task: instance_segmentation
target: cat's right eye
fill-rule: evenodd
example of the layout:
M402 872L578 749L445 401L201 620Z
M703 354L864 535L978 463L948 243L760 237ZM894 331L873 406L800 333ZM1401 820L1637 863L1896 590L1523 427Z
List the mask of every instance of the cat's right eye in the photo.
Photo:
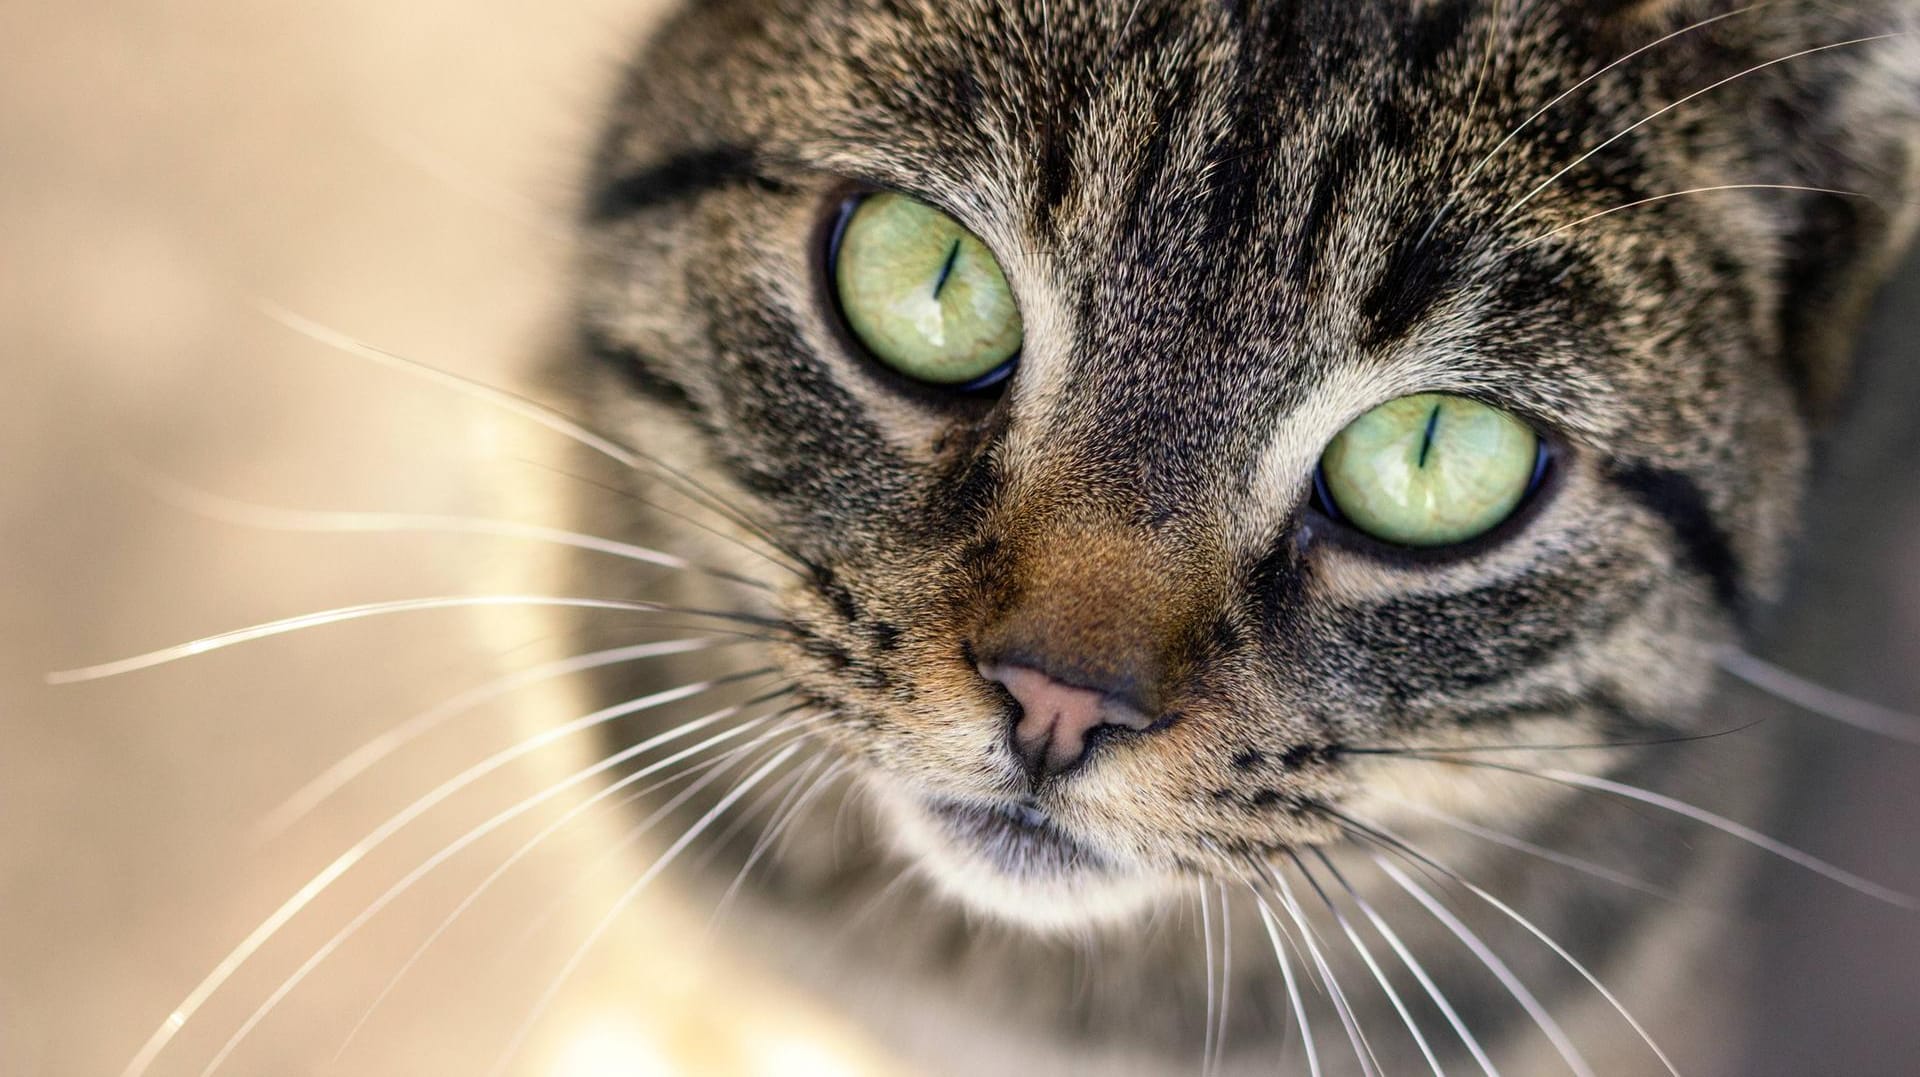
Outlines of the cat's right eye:
M908 378L938 386L969 390L995 383L1010 370L1021 349L1024 333L1021 314L998 260L981 240L952 217L924 203L899 194L879 193L862 197L845 212L831 252L830 279L841 312L850 331L873 357Z
M1325 450L1316 482L1326 508L1351 526L1376 539L1397 546L1430 549L1462 544L1489 532L1508 519L1539 484L1545 471L1546 449L1540 436L1508 412L1461 396L1431 393L1403 397L1381 405L1350 423Z

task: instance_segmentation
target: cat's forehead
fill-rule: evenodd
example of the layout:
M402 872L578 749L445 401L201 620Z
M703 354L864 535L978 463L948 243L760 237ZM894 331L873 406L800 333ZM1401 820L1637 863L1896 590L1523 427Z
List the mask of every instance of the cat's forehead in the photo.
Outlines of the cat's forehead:
M663 143L729 146L768 165L832 174L909 194L944 208L979 233L1002 259L1071 286L1090 313L1104 306L1134 325L1141 311L1104 301L1116 293L1168 309L1233 294L1235 306L1211 312L1217 323L1251 315L1240 337L1267 335L1290 313L1363 329L1375 349L1428 316L1448 285L1513 274L1485 257L1505 236L1462 226L1498 213L1514 194L1496 175L1461 183L1478 155L1568 74L1552 4L1524 19L1500 17L1503 5L1367 0L1248 4L1231 0L832 0L807 5L725 0L697 11L655 63L690 73L664 83L637 71L647 91L634 128L610 145L637 169L658 161ZM1555 128L1578 123L1573 104L1556 109Z
M1554 358L1513 333L1493 287L1532 268L1507 231L1462 229L1512 192L1453 181L1516 114L1497 85L1526 72L1524 28L1503 26L1501 79L1485 79L1492 40L1469 5L1002 2L966 0L958 4L820 4L767 33L773 50L792 49L780 93L754 100L755 136L764 151L939 204L981 234L1007 266L1029 321L1017 409L1042 422L1027 429L1096 459L1135 456L1143 446L1175 439L1157 469L1220 456L1297 473L1352 415L1397 394L1434 389L1492 393L1521 406ZM1595 383L1594 354L1581 377L1554 381L1561 402ZM749 49L756 71L770 70L766 54Z
M878 183L911 188L978 224L1070 249L1145 231L1161 244L1206 247L1222 269L1258 234L1285 227L1285 211L1309 212L1323 220L1390 172L1408 175L1453 161L1452 131L1424 127L1458 104L1462 80L1480 73L1488 49L1517 50L1514 26L1501 27L1501 43L1475 32L1466 4L1435 12L1401 2L1238 5L1212 0L1178 2L961 0L954 4L822 3L764 29L761 47L734 50L740 80L728 103L767 151L846 170ZM1338 173L1319 190L1307 180Z

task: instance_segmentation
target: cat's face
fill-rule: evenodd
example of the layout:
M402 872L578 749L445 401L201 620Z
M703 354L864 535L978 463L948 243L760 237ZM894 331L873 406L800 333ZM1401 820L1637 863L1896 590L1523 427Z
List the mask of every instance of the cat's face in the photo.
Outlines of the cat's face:
M1830 337L1854 304L1848 273L1876 257L1890 228L1875 202L1754 187L1624 204L1709 186L1886 187L1900 165L1868 105L1904 66L1874 43L1740 76L1778 55L1889 30L1890 3L1845 13L1733 15L1581 81L1706 11L1608 14L1617 4L1375 2L715 0L684 13L635 66L595 176L581 304L583 339L614 371L583 402L614 435L658 448L662 402L699 432L681 454L808 566L804 576L771 575L794 640L773 647L790 678L834 715L828 736L858 767L905 850L962 899L1039 926L1122 915L1202 873L1234 878L1251 858L1346 838L1349 816L1388 817L1387 796L1469 797L1492 781L1483 771L1398 766L1367 749L1632 739L1689 724L1719 644L1775 585L1804 468L1807 414L1831 388ZM876 191L898 193L958 220L996 261L1019 313L1017 358L1003 381L970 391L915 380L873 352L843 294L846 220ZM1493 514L1445 543L1394 541L1315 487L1328 445L1374 408L1417 394L1445 394L1507 415L1534 439L1523 479ZM1671 102L1734 75L1736 81L1663 113Z

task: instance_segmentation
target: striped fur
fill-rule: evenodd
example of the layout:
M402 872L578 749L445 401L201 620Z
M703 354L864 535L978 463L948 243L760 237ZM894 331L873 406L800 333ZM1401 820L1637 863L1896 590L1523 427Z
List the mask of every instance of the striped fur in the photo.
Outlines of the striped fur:
M759 519L808 569L777 600L798 634L776 657L809 697L840 713L830 737L881 805L873 848L830 853L832 834L811 834L755 891L770 947L940 1070L1022 1063L1037 1072L1190 1070L1200 1038L1193 948L1142 930L1146 913L1188 899L1195 879L1239 879L1249 858L1356 844L1343 818L1432 833L1387 797L1412 797L1552 842L1611 825L1539 782L1486 771L1413 769L1363 753L1374 748L1642 739L1696 732L1714 655L1779 588L1814 429L1842 392L1849 327L1912 223L1920 186L1920 51L1911 37L1862 42L1742 73L1797 51L1916 27L1911 0L1775 3L1686 33L1583 83L1615 59L1733 4L1463 0L701 0L660 31L630 68L589 179L571 388L601 428L668 456ZM822 293L823 234L837 206L860 188L897 189L944 207L981 235L1003 261L1029 328L1019 371L999 395L962 398L904 384L849 348ZM1363 540L1310 508L1312 465L1343 424L1386 399L1423 390L1465 393L1512 409L1548 435L1554 466L1544 490L1509 526L1461 551L1415 556ZM973 670L977 649L1032 637L1102 682L1136 681L1158 724L1110 738L1078 769L1031 790L1008 741L1008 699ZM924 803L1030 796L1096 856L1098 869L1001 879L940 838ZM1545 926L1627 950L1656 934L1641 902L1555 892L1528 869L1492 866L1513 893L1547 893ZM1286 1023L1279 979L1251 953L1238 955L1229 1067L1268 1073ZM891 877L904 856L938 891L827 956L815 941ZM1615 842L1680 890L1716 894L1730 875L1714 858L1682 856L1657 822ZM1105 929L1102 1004L1088 1010L1049 932ZM1499 1012L1497 987L1461 988L1456 999L1513 1052L1534 1037ZM1649 749L1543 761L1648 777L1668 765ZM692 543L672 521L644 515L602 525ZM1618 206L1728 183L1845 190L1848 196L1748 187ZM1573 985L1567 969L1514 961L1541 984ZM967 910L1014 925L968 932Z

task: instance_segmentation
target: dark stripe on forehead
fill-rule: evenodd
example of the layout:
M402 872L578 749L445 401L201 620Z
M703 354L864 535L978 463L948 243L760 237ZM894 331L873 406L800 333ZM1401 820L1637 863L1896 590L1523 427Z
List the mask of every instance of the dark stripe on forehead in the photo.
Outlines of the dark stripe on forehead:
M642 169L604 180L589 200L586 210L587 223L605 224L663 204L686 198L720 187L746 182L777 190L785 186L759 173L756 156L744 147L724 146L684 152Z
M1072 196L1078 181L1074 166L1074 142L1079 129L1081 112L1076 93L1068 90L1054 103L1040 123L1040 150L1038 166L1038 180L1033 213L1035 231L1045 234L1052 231L1053 217L1062 204Z
M1438 228L1428 231L1425 215L1416 216L1398 236L1387 253L1385 267L1361 303L1360 311L1368 323L1362 340L1368 347L1378 347L1408 334L1456 281L1460 252L1456 242Z
M1381 272L1362 301L1361 312L1368 323L1362 340L1375 348L1408 333L1456 283L1463 254L1455 231L1433 215L1451 200L1443 193L1450 183L1446 176L1437 177L1437 182L1423 185L1410 176L1405 180L1408 203L1400 220L1400 230L1389 247ZM1366 129L1372 138L1369 149L1387 169L1415 158L1422 137L1408 104L1385 98L1375 103L1374 117Z
M1176 71L1173 82L1154 102L1154 124L1134 175L1128 199L1124 234L1139 235L1164 208L1161 204L1161 184L1166 180L1175 138L1191 120L1195 97L1197 75L1194 65L1181 65Z
M1685 566L1708 579L1717 601L1737 619L1744 619L1748 608L1743 569L1725 531L1720 527L1701 489L1689 475L1643 463L1617 462L1608 468L1607 478L1649 511L1663 519L1671 530Z
M1075 166L1075 150L1089 102L1088 72L1081 63L1067 61L1041 67L1032 72L1034 99L1029 107L1038 133L1036 175L1031 227L1039 234L1052 233L1055 212L1074 195L1080 181Z
M1318 177L1305 211L1299 216L1296 234L1289 245L1292 249L1287 271L1292 282L1301 288L1307 284L1333 223L1335 209L1352 180L1366 145L1364 139L1354 134L1348 134L1335 141L1314 170Z
M1304 99L1321 80L1308 72L1296 50L1301 40L1317 31L1302 28L1301 21L1312 16L1293 3L1248 10L1230 69L1224 73L1230 111L1224 127L1206 151L1201 173L1207 178L1200 205L1203 240L1227 254L1241 251L1243 240L1271 208L1274 198L1265 186L1276 181L1276 150L1281 131L1291 128L1282 118L1304 112Z
M1470 23L1469 15L1472 5L1469 0L1445 0L1428 6L1423 17L1414 22L1401 45L1409 81L1423 81L1434 73L1440 63L1458 46Z

